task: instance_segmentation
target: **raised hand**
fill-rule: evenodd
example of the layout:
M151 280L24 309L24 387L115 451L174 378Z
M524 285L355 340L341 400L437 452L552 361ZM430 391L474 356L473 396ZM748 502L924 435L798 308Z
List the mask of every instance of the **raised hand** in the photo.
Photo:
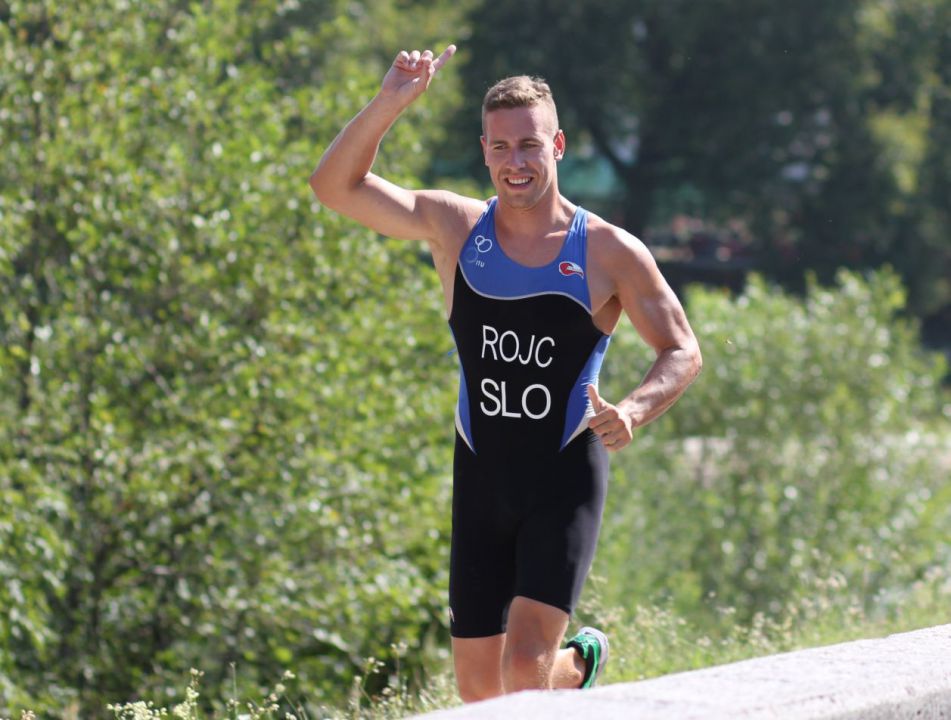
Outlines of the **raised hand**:
M426 90L438 70L452 57L456 50L456 46L451 44L435 59L431 50L408 52L404 50L399 53L382 81L380 94L398 100L404 105L408 105Z
M633 419L626 413L616 406L608 403L602 399L594 385L587 385L587 392L595 414L590 418L588 426L595 434L599 436L606 449L613 452L621 449L631 442L635 425Z

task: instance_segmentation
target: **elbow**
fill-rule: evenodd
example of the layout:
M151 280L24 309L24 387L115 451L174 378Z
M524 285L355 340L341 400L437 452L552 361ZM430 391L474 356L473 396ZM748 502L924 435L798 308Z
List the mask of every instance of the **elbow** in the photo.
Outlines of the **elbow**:
M703 361L702 354L699 347L699 344L695 341L691 350L690 356L691 364L691 381L698 377L703 367Z
M340 213L347 214L352 200L359 188L359 183L349 183L337 176L324 170L319 165L309 178L309 185L314 195L321 205Z
M330 184L321 172L320 166L311 175L309 179L309 185L314 195L321 204L329 206Z

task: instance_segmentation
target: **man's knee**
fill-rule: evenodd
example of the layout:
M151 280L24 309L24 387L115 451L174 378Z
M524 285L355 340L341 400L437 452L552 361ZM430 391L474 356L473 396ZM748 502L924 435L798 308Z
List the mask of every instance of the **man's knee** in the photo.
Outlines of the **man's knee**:
M466 674L457 673L456 679L459 696L464 703L470 703L497 697L503 693L501 682L501 678L488 678L483 674L478 673Z
M522 596L516 596L510 608L508 620L508 634L502 661L503 686L507 692L525 689L545 689L552 687L552 674L556 653L568 621L568 615L562 609Z
M460 697L464 702L473 702L499 696L503 692L500 666L504 636L500 635L494 637L473 639L453 639L453 656L457 686Z
M467 703L497 697L502 694L502 679L499 673L486 672L484 668L473 667L469 668L456 666L456 686L459 690L459 697Z

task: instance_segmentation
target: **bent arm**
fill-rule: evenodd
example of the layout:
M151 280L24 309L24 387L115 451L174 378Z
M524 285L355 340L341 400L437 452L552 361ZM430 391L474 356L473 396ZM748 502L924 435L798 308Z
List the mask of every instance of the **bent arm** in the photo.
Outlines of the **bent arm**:
M656 358L638 387L618 404L619 409L630 417L633 427L644 425L660 416L674 404L701 371L702 359L698 343L681 304L661 274L656 263L645 246L633 237L627 236L618 254L615 276L618 297L625 312L640 335L655 350Z
M430 52L400 53L384 79L379 93L353 118L328 147L310 178L310 186L321 203L384 235L405 238L434 240L438 233L434 216L441 193L411 191L389 182L371 172L382 138L407 106L424 92L436 71L454 53L455 47L451 46L435 61Z
M353 118L328 147L310 178L309 184L318 200L326 206L382 234L400 237L426 239L429 228L418 217L414 193L387 181L371 173L381 140L404 108L378 95Z

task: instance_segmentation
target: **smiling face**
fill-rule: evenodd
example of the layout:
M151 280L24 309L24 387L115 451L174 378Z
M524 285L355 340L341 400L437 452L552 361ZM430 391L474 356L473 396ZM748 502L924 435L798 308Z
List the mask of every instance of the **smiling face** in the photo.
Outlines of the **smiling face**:
M494 109L485 113L482 143L486 163L500 202L514 208L525 209L534 207L541 199L557 194L557 162L564 155L565 143L564 133L557 127L557 120L552 107L545 103L537 103L531 106Z

